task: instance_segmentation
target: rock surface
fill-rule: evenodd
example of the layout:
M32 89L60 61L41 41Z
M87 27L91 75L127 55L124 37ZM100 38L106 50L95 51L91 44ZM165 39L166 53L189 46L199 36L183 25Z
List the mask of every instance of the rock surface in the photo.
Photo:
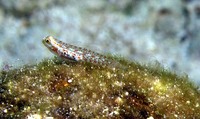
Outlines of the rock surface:
M80 118L107 118L111 119L122 118L152 119L169 118L200 118L200 93L194 85L189 81L187 77L177 75L166 70L159 66L155 67L155 65L151 67L143 65L133 62L129 62L116 57L112 59L119 62L124 68L119 68L115 67L111 68L105 66L86 63L64 62L57 59L44 60L38 64L26 66L24 66L18 69L9 70L0 72L0 79L1 83L0 88L0 118L32 118L41 119L45 118L62 119L69 118L67 119Z

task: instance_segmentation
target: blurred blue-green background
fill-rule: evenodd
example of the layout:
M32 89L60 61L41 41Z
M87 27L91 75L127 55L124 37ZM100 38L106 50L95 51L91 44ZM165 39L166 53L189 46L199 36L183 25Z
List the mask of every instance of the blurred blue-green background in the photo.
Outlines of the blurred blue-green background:
M115 55L120 55L128 59L135 60L142 63L147 63L158 64L157 61L166 68L174 71L180 74L188 74L191 80L200 85L200 4L200 0L0 0L0 64L3 69L11 67L20 66L24 64L33 64L40 61L44 58L53 56L43 45L41 41L46 35L51 35L67 43L91 49L97 52L104 53L111 53Z

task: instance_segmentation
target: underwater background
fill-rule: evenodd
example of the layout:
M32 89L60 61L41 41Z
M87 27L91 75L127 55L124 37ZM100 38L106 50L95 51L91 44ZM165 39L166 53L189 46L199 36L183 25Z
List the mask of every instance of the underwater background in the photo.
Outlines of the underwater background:
M9 0L0 0L0 109L0 118L11 119L72 119L76 118L85 119L96 118L123 119L161 119L165 118L196 119L200 118L200 67L200 37L199 33L200 29L200 0L93 0ZM80 58L82 55L84 60L79 62L72 62L55 57L45 46L49 46L54 41L53 36L59 40L72 45L65 45L71 52L72 56ZM54 47L53 50L58 54L58 49ZM90 51L82 48L92 49Z
M200 37L199 33L200 29L200 2L197 0L125 0L86 0L82 1L68 0L36 0L32 1L26 0L0 0L0 66L5 70L10 67L17 67L26 64L33 64L40 61L45 58L54 56L42 45L41 40L48 35L51 35L67 43L87 48L100 53L110 53L114 55L120 55L126 59L133 60L141 63L161 65L179 74L188 75L190 79L198 85L200 85Z

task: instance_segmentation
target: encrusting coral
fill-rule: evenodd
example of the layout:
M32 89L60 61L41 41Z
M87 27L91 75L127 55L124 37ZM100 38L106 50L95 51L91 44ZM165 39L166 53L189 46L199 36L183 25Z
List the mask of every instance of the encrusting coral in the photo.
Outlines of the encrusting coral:
M114 59L127 68L112 68L104 66L95 65L90 63L82 63L62 61L56 58L52 59L46 59L38 64L29 66L25 66L18 69L12 69L8 71L1 71L0 76L0 118L25 118L34 117L40 118L51 117L60 119L63 118L139 118L143 119L150 118L148 119L167 118L196 118L200 117L200 94L195 86L190 82L186 76L179 76L166 70L161 67L151 66L147 66L115 57Z

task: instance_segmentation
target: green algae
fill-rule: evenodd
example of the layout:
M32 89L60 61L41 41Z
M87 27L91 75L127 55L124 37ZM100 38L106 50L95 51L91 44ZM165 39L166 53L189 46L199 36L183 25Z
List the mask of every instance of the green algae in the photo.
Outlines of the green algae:
M143 119L150 118L195 118L200 117L200 94L195 86L188 80L187 76L179 76L169 71L157 66L146 66L135 62L131 62L121 58L113 57L113 59L117 60L123 68L117 67L116 68L112 67L100 66L89 63L81 63L62 61L56 58L52 59L46 59L38 64L29 66L27 65L20 68L7 71L1 71L0 76L1 83L0 86L0 118L23 118L32 116L37 114L40 117L69 118L139 118Z

